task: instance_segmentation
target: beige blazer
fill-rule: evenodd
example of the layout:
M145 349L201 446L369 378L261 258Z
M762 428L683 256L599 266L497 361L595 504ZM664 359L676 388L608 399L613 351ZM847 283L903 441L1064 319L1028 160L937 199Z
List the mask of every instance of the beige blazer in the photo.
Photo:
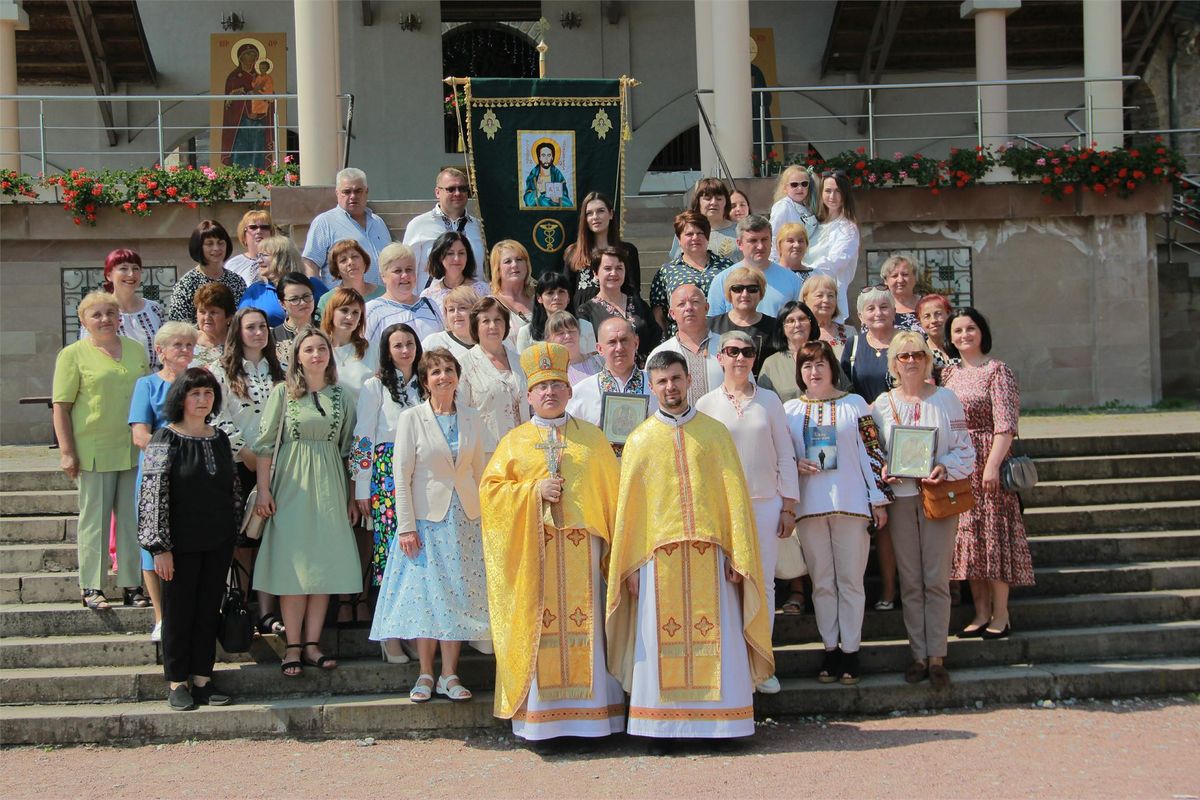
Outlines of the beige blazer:
M397 532L415 531L417 519L439 522L446 518L453 492L457 491L461 504L468 517L473 520L480 517L479 486L485 464L483 433L478 412L459 403L457 410L459 429L459 452L457 460L453 459L450 449L428 401L402 413L397 424L394 452L394 467Z

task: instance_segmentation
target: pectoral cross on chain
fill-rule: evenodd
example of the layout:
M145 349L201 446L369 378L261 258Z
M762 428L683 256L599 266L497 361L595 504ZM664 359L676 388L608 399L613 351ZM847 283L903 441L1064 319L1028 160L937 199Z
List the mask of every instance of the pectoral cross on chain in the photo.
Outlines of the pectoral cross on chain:
M559 478L562 459L562 453L567 447L566 441L559 438L557 427L550 427L546 438L534 446L537 449L543 451L546 461L547 470L553 478ZM561 509L559 503L551 505L551 511L556 527L561 528Z

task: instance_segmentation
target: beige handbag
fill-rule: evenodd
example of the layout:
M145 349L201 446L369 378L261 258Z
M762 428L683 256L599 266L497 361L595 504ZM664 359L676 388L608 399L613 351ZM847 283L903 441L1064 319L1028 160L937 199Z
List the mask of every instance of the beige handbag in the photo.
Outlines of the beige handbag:
M240 531L243 537L248 540L256 541L261 538L266 519L256 514L255 509L258 494L256 485L248 495ZM275 472L283 428L286 424L286 407L280 421L275 439L270 470L269 486L273 485L273 477Z
M788 537L779 540L778 557L775 569L775 579L784 580L791 580L808 574L808 569L803 554L801 545L794 530Z

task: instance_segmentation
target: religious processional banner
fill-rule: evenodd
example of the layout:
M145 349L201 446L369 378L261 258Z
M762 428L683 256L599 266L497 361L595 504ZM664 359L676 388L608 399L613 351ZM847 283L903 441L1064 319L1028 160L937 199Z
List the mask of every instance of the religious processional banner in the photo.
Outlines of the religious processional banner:
M561 270L565 248L575 240L582 197L595 190L603 193L613 200L618 221L624 188L625 145L630 135L626 117L628 87L637 83L625 77L610 80L469 78L447 80L456 86L458 102L465 103L465 143L470 183L479 206L487 248L504 239L519 240L530 252L532 273L536 276L548 270Z

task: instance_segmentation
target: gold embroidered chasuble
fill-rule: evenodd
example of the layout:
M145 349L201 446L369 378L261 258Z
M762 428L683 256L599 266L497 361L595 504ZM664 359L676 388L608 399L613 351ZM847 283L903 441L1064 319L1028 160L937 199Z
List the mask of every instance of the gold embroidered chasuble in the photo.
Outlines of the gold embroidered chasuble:
M653 558L659 647L658 668L662 701L720 700L720 581L727 580L718 567L720 550L741 578L743 633L753 680L758 683L775 672L756 529L742 468L732 439L724 425L699 412L683 425L672 425L654 416L639 426L627 440L622 456L620 491L607 590L606 621L608 667L626 690L631 692L639 598L630 595L625 581Z
M541 498L536 484L550 476L543 448L547 430L530 421L509 432L501 441L481 480L482 530L490 615L497 666L494 714L508 720L523 706L535 673L540 699L591 698L593 652L599 621L591 618L594 581L604 577L607 563L593 564L592 536L601 540L601 562L607 562L619 482L619 464L600 428L573 418L557 430L566 447L561 452L560 472L565 482L562 500L554 509Z

